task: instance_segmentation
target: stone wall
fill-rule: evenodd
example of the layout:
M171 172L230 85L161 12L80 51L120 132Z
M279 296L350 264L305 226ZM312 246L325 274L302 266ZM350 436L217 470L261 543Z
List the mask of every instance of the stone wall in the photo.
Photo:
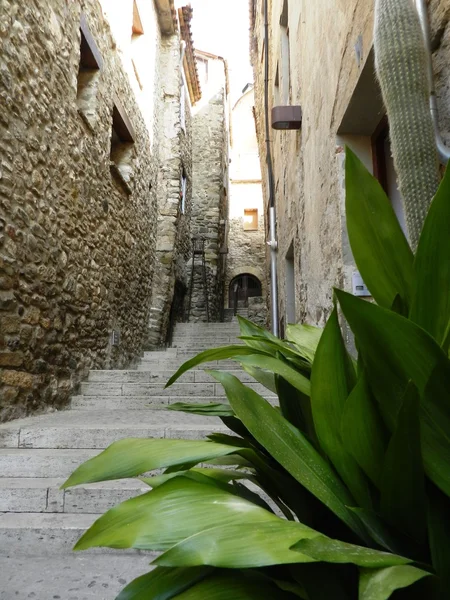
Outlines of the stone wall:
M244 231L244 217L231 219L229 225L229 253L227 259L226 288L225 305L229 307L229 287L232 280L236 277L242 274L251 274L258 278L262 285L263 295L265 295L265 282L266 278L265 267L264 215L259 215L259 229L254 231Z
M180 44L178 36L162 40L159 61L158 111L161 119L157 140L158 161L161 166L157 176L158 224L155 282L153 289L147 347L152 348L168 341L173 323L184 318L185 293L188 285L186 267L190 254L190 222L192 199L192 127L191 108L187 95L181 98ZM187 181L184 213L182 212L181 193L181 182L184 171ZM181 126L181 102L184 102L185 125Z
M227 103L226 94L225 87L214 95L206 105L202 106L193 118L193 186L191 231L193 236L205 238L205 253L207 274L210 321L219 321L223 310L225 267L224 255L220 253L225 240L225 222L228 211L228 127L226 111ZM206 306L200 261L199 259L195 268L190 318L193 321L206 321Z
M269 0L270 28L270 107L280 104L301 105L303 113L302 131L270 131L274 167L279 249L278 253L280 318L286 318L286 271L291 254L295 269L296 320L323 325L332 305L332 286L338 286L351 290L351 280L355 267L347 242L344 207L344 176L343 143L350 144L370 166L372 162L370 137L383 115L382 107L378 107L380 95L374 83L372 46L374 0L324 0L313 2L294 0ZM447 0L431 0L429 4L431 19L441 127L444 139L450 144L450 10ZM264 119L264 71L263 38L264 34L262 0L255 0L251 33L252 61L254 66L257 126L266 208L268 200ZM353 101L368 77L369 89L364 89L360 112L355 111ZM372 129L367 127L368 116L375 123ZM348 122L354 128L349 135ZM284 60L289 47L289 61Z
M145 341L155 255L156 219L156 162L150 151L149 135L99 5L95 0L79 2L32 0L25 2L2 0L0 19L0 373L1 419L13 418L44 407L63 405L89 368L124 367L139 355ZM77 78L80 56L80 19L82 9L103 61L91 99L89 115L77 111ZM122 173L110 163L111 132L114 95L118 97L128 115L135 133L135 143L128 146L128 169ZM117 345L111 345L112 330L121 333Z
M248 319L252 322L261 327L265 328L267 327L268 315L267 304L265 298L261 296L262 297L257 297L249 298L248 303Z

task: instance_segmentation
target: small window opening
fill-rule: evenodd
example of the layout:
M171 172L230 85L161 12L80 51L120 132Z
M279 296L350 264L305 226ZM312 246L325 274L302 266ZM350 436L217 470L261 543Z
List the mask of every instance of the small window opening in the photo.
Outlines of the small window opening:
M258 209L244 209L244 231L254 231L258 230Z
M116 98L113 109L113 117L111 135L111 150L110 154L111 168L113 172L119 179L124 186L127 192L131 193L130 184L133 174L134 146L135 135L131 124L125 111Z
M202 87L207 85L208 84L209 76L209 62L208 60L198 56L196 58L199 76L199 79Z
M180 210L181 214L185 214L186 209L187 193L187 176L185 170L183 169L181 178L180 195Z
M83 15L81 19L80 30L81 39L80 44L80 57L77 81L77 109L89 126L93 126L96 113L96 104L99 78L101 69L103 64L102 58L87 25L86 19Z

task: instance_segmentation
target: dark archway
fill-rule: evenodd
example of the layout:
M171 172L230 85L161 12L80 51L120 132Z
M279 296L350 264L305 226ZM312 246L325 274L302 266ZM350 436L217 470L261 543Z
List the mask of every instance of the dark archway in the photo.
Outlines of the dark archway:
M236 308L237 306L244 307L248 307L248 298L260 296L262 295L262 284L258 278L250 274L244 273L246 274L241 274L232 279L229 286L229 308Z

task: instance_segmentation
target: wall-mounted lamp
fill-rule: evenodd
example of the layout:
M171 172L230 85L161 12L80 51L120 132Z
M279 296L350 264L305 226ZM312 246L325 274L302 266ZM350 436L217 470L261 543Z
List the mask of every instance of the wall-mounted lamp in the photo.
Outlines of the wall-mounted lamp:
M302 121L302 110L300 106L277 106L272 109L272 128L278 130L297 130L301 129Z

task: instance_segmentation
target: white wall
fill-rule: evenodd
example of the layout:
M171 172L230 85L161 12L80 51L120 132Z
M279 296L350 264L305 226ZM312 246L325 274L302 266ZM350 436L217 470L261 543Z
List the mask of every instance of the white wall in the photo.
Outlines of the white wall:
M153 0L136 0L144 32L142 35L132 37L133 13L133 0L99 0L106 18L109 23L121 57L137 100L150 134L151 141L153 145L153 126L155 103L155 87L157 54L160 37L159 25Z

